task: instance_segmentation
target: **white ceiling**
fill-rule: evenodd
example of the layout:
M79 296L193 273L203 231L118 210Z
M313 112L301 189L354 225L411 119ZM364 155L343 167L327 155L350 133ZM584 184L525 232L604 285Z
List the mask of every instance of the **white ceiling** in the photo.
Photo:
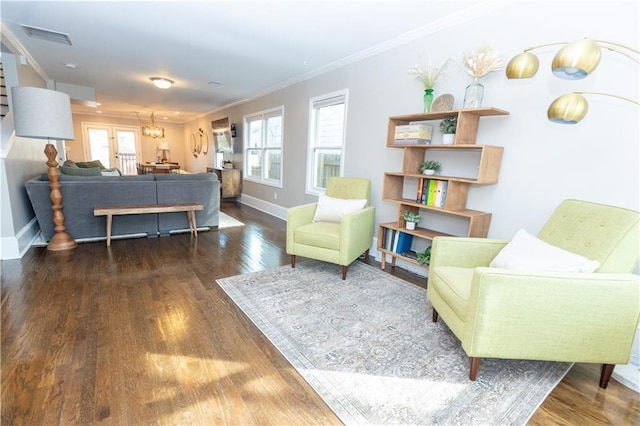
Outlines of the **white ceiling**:
M94 88L99 108L106 115L135 118L135 111L147 115L154 111L157 119L165 116L169 121L184 122L218 108L257 96L329 70L410 39L416 35L436 31L446 23L457 19L487 2L469 1L303 1L170 1L124 2L102 1L2 1L0 7L3 29L3 43L8 40L15 44L48 80ZM28 37L22 24L68 34L71 46ZM150 76L164 76L176 82L169 90L156 89L149 80ZM73 105L74 112L95 113L96 108ZM74 70L64 66L68 63L77 65ZM209 85L209 81L218 81L221 85Z

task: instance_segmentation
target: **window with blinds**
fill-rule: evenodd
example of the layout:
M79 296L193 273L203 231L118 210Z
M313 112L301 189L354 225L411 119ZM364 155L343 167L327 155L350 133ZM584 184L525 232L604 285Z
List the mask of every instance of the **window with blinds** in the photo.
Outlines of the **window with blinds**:
M310 121L307 179L307 192L314 193L320 193L325 189L329 178L333 176L341 176L343 171L343 155L346 127L346 111L348 91L344 90L339 92L316 97L310 99Z
M249 180L257 181L281 187L282 177L283 117L283 106L277 108L250 115L244 117L244 134L245 138L244 149L245 160L244 177Z

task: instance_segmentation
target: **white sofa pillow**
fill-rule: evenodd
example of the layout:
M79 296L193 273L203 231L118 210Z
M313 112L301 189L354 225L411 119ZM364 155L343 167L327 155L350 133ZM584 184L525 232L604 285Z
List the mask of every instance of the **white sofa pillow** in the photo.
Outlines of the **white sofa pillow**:
M352 213L365 207L367 200L365 199L343 199L330 197L323 193L319 195L317 206L313 220L313 222L341 222L343 217L348 214Z
M521 229L514 236L511 242L506 245L491 262L489 266L497 268L537 271L558 272L592 272L600 266L599 262L588 259L580 255L573 253L552 245L543 241Z

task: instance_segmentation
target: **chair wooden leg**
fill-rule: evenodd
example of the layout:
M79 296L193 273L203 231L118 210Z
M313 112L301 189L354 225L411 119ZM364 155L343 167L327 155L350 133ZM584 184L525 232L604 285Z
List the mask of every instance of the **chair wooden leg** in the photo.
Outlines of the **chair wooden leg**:
M291 262L292 268L295 268L296 261L296 257L295 255L291 255Z
M613 364L603 364L602 366L599 387L604 389L607 388L608 383L614 370L615 365Z
M369 250L368 248L365 252L365 262L366 264L370 264L369 254Z
M438 313L434 307L432 310L432 320L433 322L437 322L438 320Z
M480 358L478 357L470 357L470 371L469 378L471 381L475 381L476 379L480 363Z
M347 271L347 267L349 266L342 266L342 280L345 280L346 279Z

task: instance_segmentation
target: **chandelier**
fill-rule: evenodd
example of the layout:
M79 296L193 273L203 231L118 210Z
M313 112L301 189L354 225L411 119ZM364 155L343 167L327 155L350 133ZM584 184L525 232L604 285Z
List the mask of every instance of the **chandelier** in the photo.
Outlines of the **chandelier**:
M140 117L138 113L136 113L140 122L143 124L142 131L143 136L154 138L164 138L164 128L155 126L154 113L151 113L150 119L150 123L143 121Z

